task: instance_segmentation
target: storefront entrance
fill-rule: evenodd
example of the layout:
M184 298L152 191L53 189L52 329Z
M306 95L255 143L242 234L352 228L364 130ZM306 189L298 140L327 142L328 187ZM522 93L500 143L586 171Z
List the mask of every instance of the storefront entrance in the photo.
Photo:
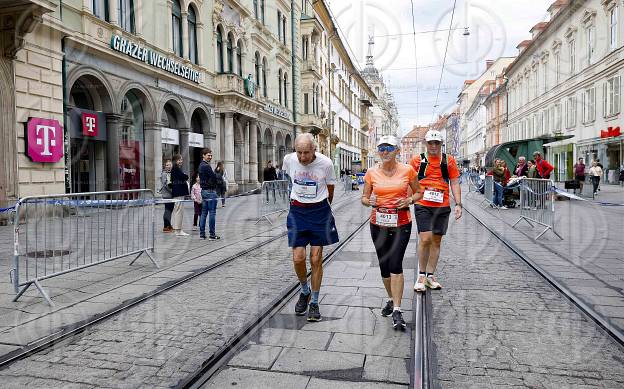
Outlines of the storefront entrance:
M106 165L104 159L106 152L106 146L105 142L93 141L79 139L71 140L71 177L72 191L75 193L101 191L106 190Z

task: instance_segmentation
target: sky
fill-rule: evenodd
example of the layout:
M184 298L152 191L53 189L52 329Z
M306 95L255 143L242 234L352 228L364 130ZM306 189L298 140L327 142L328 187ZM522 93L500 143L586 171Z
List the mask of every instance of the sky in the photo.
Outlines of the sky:
M339 27L339 31L359 69L365 68L369 35L374 35L374 48L373 53L375 64L382 74L393 95L399 111L400 121L400 135L406 133L415 125L425 125L433 122L437 115L449 112L454 108L464 80L477 78L485 69L485 60L508 56L516 56L518 52L516 47L522 40L531 38L529 31L536 23L548 20L548 8L554 0L492 0L486 1L464 0L413 0L414 16L412 20L412 0L327 0ZM449 35L451 16L454 21ZM467 26L470 36L463 35ZM456 1L454 15L453 6Z

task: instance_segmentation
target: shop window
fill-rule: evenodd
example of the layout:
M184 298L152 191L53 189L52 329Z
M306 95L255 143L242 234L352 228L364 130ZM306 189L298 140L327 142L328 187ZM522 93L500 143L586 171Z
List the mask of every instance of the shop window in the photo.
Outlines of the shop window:
M217 70L220 74L224 72L224 67L223 46L223 33L221 28L220 25L217 29L216 45L217 51L217 66L218 66Z
M181 57L183 56L182 28L182 23L181 8L179 0L173 0L172 9L172 44L173 50L175 54Z
M197 36L197 27L196 14L193 7L191 5L188 9L188 30L189 38L188 36L189 42L189 58L192 63L198 64L198 59Z
M145 188L145 178L143 173L144 161L144 116L141 102L133 92L128 92L122 102L121 111L122 115L121 120L121 138L119 142L120 189L124 190Z
M134 0L117 0L118 23L121 28L128 32L135 33L134 7Z
M100 19L104 20L108 22L110 21L109 14L109 4L108 0L92 0L91 2L91 6L94 17L95 16Z

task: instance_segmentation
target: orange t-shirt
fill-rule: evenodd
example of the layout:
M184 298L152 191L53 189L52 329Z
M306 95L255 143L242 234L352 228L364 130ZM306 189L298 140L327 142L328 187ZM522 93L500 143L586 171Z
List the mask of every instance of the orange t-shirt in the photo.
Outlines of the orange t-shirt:
M372 192L376 197L376 206L371 213L371 223L382 226L391 227L395 225L400 226L411 222L411 215L409 209L397 210L396 203L399 199L408 197L409 183L417 177L417 174L411 166L401 163L397 163L397 168L395 174L391 177L386 176L379 167L370 168L367 172L364 178L365 182L372 186ZM377 213L384 214L384 220L377 221Z
M442 172L440 167L441 163L441 154L438 156L433 156L427 155L428 164L425 173L425 178L419 181L423 191L428 190L439 191L443 191L443 201L441 202L429 201L423 198L416 203L428 207L450 207L449 190L449 184L442 178ZM452 156L447 155L447 162L449 175L449 179L455 179L459 177L460 173L457 167L456 162ZM410 164L418 174L421 160L420 153L412 158Z

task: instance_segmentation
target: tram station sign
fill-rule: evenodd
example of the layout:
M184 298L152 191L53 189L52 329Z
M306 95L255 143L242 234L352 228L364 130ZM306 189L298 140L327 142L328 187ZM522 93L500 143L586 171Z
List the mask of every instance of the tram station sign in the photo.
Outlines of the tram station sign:
M198 83L200 82L200 72L195 70L191 67L187 66L176 60L168 57L147 47L132 41L119 35L114 34L111 39L111 48L128 56L152 66L163 70L185 79Z

